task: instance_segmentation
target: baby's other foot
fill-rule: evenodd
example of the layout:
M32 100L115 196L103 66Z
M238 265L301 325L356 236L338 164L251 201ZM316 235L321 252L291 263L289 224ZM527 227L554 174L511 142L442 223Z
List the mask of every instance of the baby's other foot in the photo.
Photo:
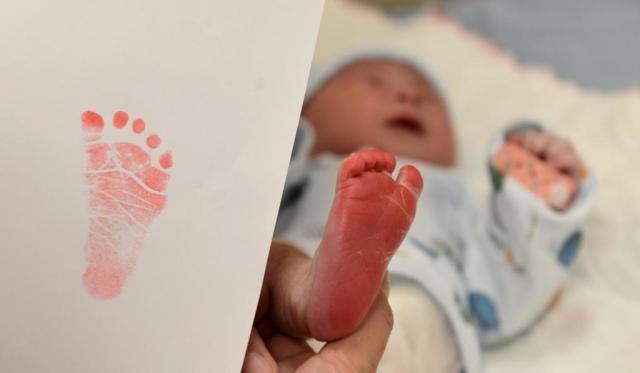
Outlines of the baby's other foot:
M339 338L354 331L364 318L378 294L384 278L388 262L399 246L413 221L417 201L422 189L422 177L414 166L404 166L395 180L391 176L396 164L395 156L382 151L368 150L352 154L344 161L338 174L335 196L322 241L313 260L307 317L310 332L316 339L329 340Z

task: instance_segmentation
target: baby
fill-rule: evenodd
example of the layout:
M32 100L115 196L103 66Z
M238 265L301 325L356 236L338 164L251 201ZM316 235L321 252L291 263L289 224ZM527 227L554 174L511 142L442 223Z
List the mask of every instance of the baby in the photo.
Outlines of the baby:
M569 142L532 123L521 123L502 132L491 146L489 161L493 191L486 211L475 208L455 171L456 147L454 132L442 89L424 67L409 57L395 53L371 51L346 55L311 76L275 233L315 256L314 280L332 286L322 286L323 293L313 292L308 316L318 328L312 334L328 341L359 324L378 291L388 266L393 286L406 283L426 294L431 310L429 314L433 346L441 349L424 369L442 372L475 372L481 369L480 346L497 345L524 332L558 300L568 269L576 255L582 237L580 229L588 211L595 183ZM391 176L397 162L406 164L395 179Z

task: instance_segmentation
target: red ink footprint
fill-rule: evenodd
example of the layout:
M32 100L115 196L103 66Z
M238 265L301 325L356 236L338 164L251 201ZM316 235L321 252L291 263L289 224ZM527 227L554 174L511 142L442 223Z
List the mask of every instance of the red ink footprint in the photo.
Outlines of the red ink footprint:
M87 111L82 114L82 127L84 131L88 158L85 180L89 193L90 224L85 249L88 265L82 278L87 292L95 298L110 299L117 297L134 268L139 251L154 219L158 216L166 204L167 198L164 192L171 176L165 171L172 166L171 152L167 151L160 155L157 162L158 167L154 166L150 154L161 145L161 138L153 133L144 139L144 145L127 142L106 141L103 137L105 126L103 118L95 112ZM125 131L129 121L127 113L120 111L114 114L112 124L115 131ZM131 125L133 141L140 143L146 126L142 119L135 119Z

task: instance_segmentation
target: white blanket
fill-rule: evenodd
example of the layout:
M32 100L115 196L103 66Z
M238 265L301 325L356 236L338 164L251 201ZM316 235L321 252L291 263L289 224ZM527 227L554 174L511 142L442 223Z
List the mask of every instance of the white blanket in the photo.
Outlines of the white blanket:
M640 176L635 174L640 157L640 90L607 94L587 90L559 80L544 68L519 65L503 51L465 30L447 16L431 14L408 23L396 23L368 8L347 1L327 0L315 57L316 63L322 63L337 54L353 48L371 46L392 46L416 55L431 67L447 93L456 124L459 146L459 165L469 178L479 199L489 191L489 184L484 159L485 149L492 135L509 123L524 118L538 120L564 136L571 137L590 169L599 179L599 190L593 212L585 230L586 240L563 298L555 310L526 336L498 350L487 353L486 372L627 372L640 370L640 355L635 350L640 333L640 254ZM420 371L420 355L438 350L419 337L418 319L420 310L419 301L408 299L410 292L400 292L391 299L401 320L397 320L393 337L380 371ZM414 324L411 317L412 312L416 314Z

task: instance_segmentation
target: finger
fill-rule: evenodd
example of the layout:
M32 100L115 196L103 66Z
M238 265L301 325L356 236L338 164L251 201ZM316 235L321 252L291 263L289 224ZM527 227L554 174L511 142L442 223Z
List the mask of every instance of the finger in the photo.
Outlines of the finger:
M571 152L567 152L556 156L549 160L549 163L554 167L566 173L576 180L579 180L581 173L582 168L583 168L581 159L575 153Z
M270 337L275 333L277 332L277 331L273 325L269 317L265 317L260 321L254 324L254 328L258 331L259 335L265 340Z
M555 138L549 146L545 153L547 154L546 158L549 159L565 153L573 153L574 151L572 146L570 142L566 140L559 138Z
M390 291L390 286L389 273L388 270L385 274L383 282L380 290L383 295L388 299Z
M523 147L528 150L539 156L544 156L549 146L552 142L554 138L550 135L545 133L534 133L533 132L524 134L523 141Z
M268 311L269 305L269 290L263 278L263 285L261 290L254 320L254 324L258 324L260 320L262 320ZM265 272L265 278L267 275Z
M375 372L384 352L393 324L393 314L385 294L380 293L366 318L359 328L352 334L342 339L328 343L321 350L319 356L334 366L336 371Z
M315 355L315 351L309 346L305 340L297 338L294 338L280 334L277 334L267 340L266 345L275 360L279 363L284 360L292 358L292 357L301 356L309 357Z
M269 352L266 346L256 330L252 328L248 346L243 365L242 373L274 373L278 371L278 367L275 361Z
M296 337L306 337L310 335L306 321L306 311L308 300L310 281L309 277L311 262L310 258L292 245L283 241L274 240L270 250L264 282L264 286L268 288L269 317L272 324L278 331Z
M523 135L520 133L516 133L518 132L511 134L510 133L506 139L507 142L509 142L522 146L524 141Z

